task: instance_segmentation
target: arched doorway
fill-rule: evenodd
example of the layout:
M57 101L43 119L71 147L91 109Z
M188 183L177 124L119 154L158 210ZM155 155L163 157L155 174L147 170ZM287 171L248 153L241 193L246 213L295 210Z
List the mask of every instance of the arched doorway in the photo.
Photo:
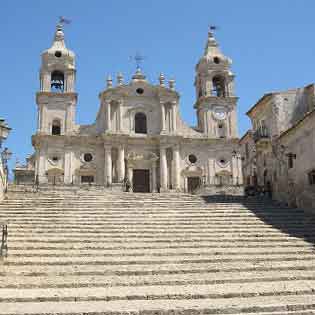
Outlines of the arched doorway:
M189 193L195 193L202 187L203 169L199 167L194 164L193 164L191 165L190 165L186 168L181 173L184 178L185 186L185 191Z
M64 181L64 172L62 169L58 168L52 168L47 171L47 175L48 183L54 185L62 184Z

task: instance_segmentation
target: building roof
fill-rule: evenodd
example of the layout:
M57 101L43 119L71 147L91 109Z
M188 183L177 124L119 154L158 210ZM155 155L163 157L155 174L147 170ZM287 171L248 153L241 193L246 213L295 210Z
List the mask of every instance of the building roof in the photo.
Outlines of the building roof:
M279 138L285 137L287 135L292 131L301 125L307 120L313 116L315 116L315 107L313 110L306 113L303 117L303 118L298 121L291 127L282 133L280 134Z
M248 130L247 130L245 134L241 137L239 141L241 143L248 135L250 137L252 134L252 130L250 129Z
M264 101L271 97L273 95L277 93L273 92L270 92L272 93L267 93L262 96L255 104L255 105L252 106L246 113L247 116L251 116L250 115L254 110L255 109Z

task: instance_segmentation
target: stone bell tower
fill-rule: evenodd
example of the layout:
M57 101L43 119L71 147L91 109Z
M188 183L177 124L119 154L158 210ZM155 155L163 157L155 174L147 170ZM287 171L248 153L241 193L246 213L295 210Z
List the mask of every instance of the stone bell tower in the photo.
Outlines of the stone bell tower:
M196 66L195 86L196 90L196 100L195 107L197 111L198 129L210 138L224 138L226 139L238 137L236 108L237 98L234 93L234 76L230 69L232 63L231 59L227 57L220 51L219 46L215 39L211 30L208 33L208 38L204 53L200 60Z
M53 43L51 47L42 53L42 60L40 72L40 91L36 94L36 99L38 107L38 129L36 133L50 135L62 135L72 133L75 123L75 109L77 101L77 95L75 92L75 54L70 50L66 48L62 24L59 23L56 28Z

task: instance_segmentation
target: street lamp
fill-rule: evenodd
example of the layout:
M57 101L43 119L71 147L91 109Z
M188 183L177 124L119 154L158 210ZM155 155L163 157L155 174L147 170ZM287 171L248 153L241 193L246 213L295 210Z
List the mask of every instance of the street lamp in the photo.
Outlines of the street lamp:
M4 119L0 118L0 149L2 146L2 142L8 137L10 130L11 132L11 127L10 129Z
M7 162L11 159L12 155L12 152L7 148L5 148L1 153L2 164L3 164L5 175L5 180L6 178L5 185L5 192L7 192L8 186L8 177L9 175Z

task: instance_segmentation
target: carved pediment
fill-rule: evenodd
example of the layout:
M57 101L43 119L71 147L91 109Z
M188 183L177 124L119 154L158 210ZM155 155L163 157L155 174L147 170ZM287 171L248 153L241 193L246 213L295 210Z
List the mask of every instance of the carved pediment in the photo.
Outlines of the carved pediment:
M154 161L158 160L158 156L154 153L152 152L146 153L142 153L130 152L127 157L127 160L131 162L134 161L138 161L142 160L149 161Z

